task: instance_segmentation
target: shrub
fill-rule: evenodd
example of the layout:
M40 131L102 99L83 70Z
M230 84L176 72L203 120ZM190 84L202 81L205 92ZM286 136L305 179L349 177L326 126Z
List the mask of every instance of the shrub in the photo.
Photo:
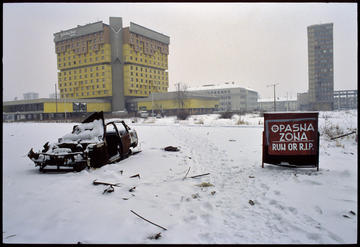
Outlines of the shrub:
M178 120L185 120L191 115L187 112L189 111L183 110L179 110L177 114L177 116L176 114Z
M204 124L204 120L201 118L199 119L198 119L194 122L197 124Z
M228 111L226 112L224 112L220 114L220 118L223 119L231 119L233 115L233 113Z
M249 123L245 121L241 118L239 118L236 123L236 125L245 125Z

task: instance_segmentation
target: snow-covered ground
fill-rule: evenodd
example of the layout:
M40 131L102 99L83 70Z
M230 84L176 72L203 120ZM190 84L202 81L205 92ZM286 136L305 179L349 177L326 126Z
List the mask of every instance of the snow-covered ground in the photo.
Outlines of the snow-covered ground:
M320 171L313 168L289 168L266 164L261 169L263 118L256 115L235 116L231 119L219 119L217 115L192 116L188 120L178 121L172 117L160 119L126 119L127 123L137 130L141 152L115 164L107 165L101 168L60 174L41 174L26 155L30 148L40 150L46 141L54 141L72 130L73 123L3 123L3 243L108 243L112 244L127 243L225 244L229 243L248 244L306 244L317 243L324 244L357 243L357 161L358 155L355 134L332 142L326 133L346 133L357 128L357 110L336 112L319 112L320 137ZM113 193L102 194L106 186L91 184L96 178L99 182L120 183ZM181 152L167 152L162 149L170 145L179 147ZM145 221L134 214L130 210L167 229L162 229ZM205 173L211 174L196 178L189 177ZM204 182L209 183L210 187L198 186ZM162 237L150 239L159 233ZM141 177L129 178L137 173ZM183 179L189 169L187 178Z

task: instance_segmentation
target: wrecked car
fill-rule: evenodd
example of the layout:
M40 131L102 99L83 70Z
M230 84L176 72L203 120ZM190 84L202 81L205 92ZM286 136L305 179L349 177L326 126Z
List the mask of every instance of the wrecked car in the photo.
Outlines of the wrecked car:
M46 142L41 152L34 152L32 147L27 156L35 163L35 166L39 166L40 171L46 171L43 169L47 166L47 170L60 170L64 168L76 171L80 171L86 168L92 167L97 168L101 166L119 161L129 156L132 152L132 148L138 147L138 139L137 132L129 127L124 121L111 121L105 124L103 112L95 112L84 120L81 124L74 126L72 132L63 136L54 143Z

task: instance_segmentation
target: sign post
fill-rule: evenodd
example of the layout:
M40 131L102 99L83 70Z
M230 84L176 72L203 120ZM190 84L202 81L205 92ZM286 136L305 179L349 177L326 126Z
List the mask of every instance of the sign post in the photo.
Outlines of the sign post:
M283 165L299 167L316 167L319 171L319 143L318 120L318 112L288 113L264 113L263 151L262 164L263 168L265 163L277 165Z

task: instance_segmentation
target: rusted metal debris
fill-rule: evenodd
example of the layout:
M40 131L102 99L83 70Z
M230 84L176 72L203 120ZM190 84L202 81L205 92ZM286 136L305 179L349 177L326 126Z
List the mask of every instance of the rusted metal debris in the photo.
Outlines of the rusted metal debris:
M111 193L114 192L114 188L111 184L109 187L104 190L103 194L107 193Z
M140 175L138 174L134 175L129 177L132 178L138 177L140 180Z
M352 132L341 135L336 137L332 137L331 140L333 140L343 137L353 134L357 133L355 132L357 131L352 131Z
M184 180L185 180L191 168L190 166L189 168L183 179Z
M93 182L94 185L107 185L120 187L119 184L119 183L114 184L112 183L103 182L99 182L95 180Z
M177 147L172 146L168 146L164 148L165 151L176 152L181 150Z
M157 240L157 239L161 238L161 233L160 232L154 235L149 236L148 239L153 239Z
M208 175L211 173L206 173L204 174L202 174L189 177L191 178L195 178Z
M148 220L138 214L132 210L130 210L131 212L140 218L158 227L164 230L168 230L167 229L163 227Z

